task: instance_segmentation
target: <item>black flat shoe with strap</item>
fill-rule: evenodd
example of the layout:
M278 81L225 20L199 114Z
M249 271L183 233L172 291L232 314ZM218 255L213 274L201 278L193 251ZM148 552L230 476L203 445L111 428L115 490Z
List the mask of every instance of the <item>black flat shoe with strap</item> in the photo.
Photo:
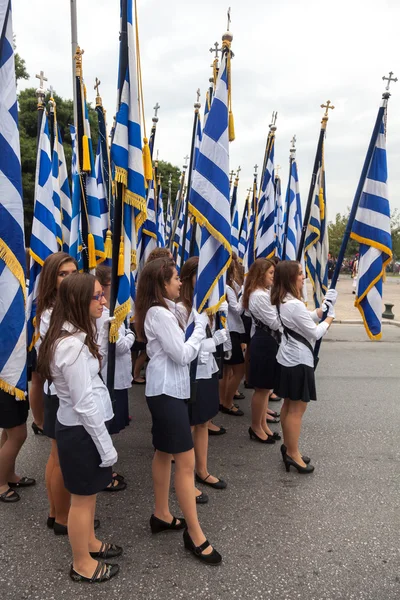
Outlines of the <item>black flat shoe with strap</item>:
M61 524L57 523L54 518L53 526L49 523L49 519L52 519L49 516L48 521L48 527L53 529L55 535L68 535L68 529L66 525ZM100 526L100 520L98 519L94 519L94 530L98 529Z
M220 489L218 490L224 489L227 487L227 483L221 479L218 479L218 481L214 483L206 480L211 476L210 474L204 479L202 479L196 472L195 477L196 482L206 485L207 485L215 489Z
M222 425L221 427L220 425L219 430L215 431L217 430L208 429L208 434L211 436L219 436L224 434L228 432L227 431Z
M20 498L19 494L10 488L0 495L0 501L2 502L9 503L13 503L17 502L21 499Z
M107 543L103 542L101 545L100 550L96 552L90 552L91 558L107 559L114 558L120 556L123 552L123 548L114 544Z
M207 504L209 501L207 494L203 493L199 494L201 495L196 495L196 504Z
M276 440L271 436L269 436L266 433L267 437L265 440L257 435L250 426L248 430L248 431L250 439L257 441L264 444L275 444Z
M222 561L222 556L214 549L210 554L204 554L204 550L211 546L207 539L204 543L197 547L193 542L189 534L187 529L185 529L183 536L185 548L191 551L194 555L197 558L201 561L206 564L213 565L219 565Z
M36 484L36 480L32 478L24 477L23 477L17 482L7 482L11 489L12 488L17 488L28 487L32 486Z
M72 564L69 575L71 579L76 582L96 583L100 583L108 581L113 577L117 575L119 571L119 565L117 564L104 563L99 560L97 566L91 578L87 577L80 574L74 570Z
M240 409L235 407L235 405L231 405L233 406L229 408L227 408L221 404L219 409L221 413L228 414L234 416L243 416L244 414L244 412ZM233 409L236 408L235 410Z
M158 518L152 513L150 520L151 533L156 534L165 531L176 531L184 529L187 525L185 519L181 517L178 520L174 515L172 521L173 522L169 523Z
M114 493L112 492L117 492L125 490L127 486L127 484L125 481L121 481L116 478L113 478L111 483L105 488L101 491L109 492Z

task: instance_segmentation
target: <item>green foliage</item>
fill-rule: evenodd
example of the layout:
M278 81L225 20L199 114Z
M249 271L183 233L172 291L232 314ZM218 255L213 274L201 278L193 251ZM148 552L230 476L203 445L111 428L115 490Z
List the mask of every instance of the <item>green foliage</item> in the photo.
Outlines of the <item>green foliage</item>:
M22 173L26 244L29 245L33 214L37 142L38 120L37 100L35 88L29 88L20 92L18 97L19 113L19 125L21 149L21 161ZM68 170L70 170L72 153L71 138L68 124L74 123L73 100L65 100L54 93L54 99L56 103L56 112L57 120L61 133ZM98 123L96 111L88 105L92 141L94 152L96 148L98 135ZM48 94L45 101L47 105L50 96Z
M179 187L181 175L181 172L179 168L166 161L158 160L158 174L162 176L161 183L163 190L163 197L164 213L166 210L168 195L168 181L170 176L172 177L171 194L172 205L174 206Z
M25 60L20 57L18 53L15 53L14 57L15 59L15 73L17 82L21 79L25 80L29 79L29 75L26 69L25 62Z
M335 221L328 224L329 250L332 256L337 257L341 246L349 216L349 212L344 215L337 213ZM356 241L350 239L348 243L345 255L345 258L353 258L358 251L359 245Z
M392 238L392 242L393 258L396 260L400 260L400 213L397 208L393 213L391 218Z

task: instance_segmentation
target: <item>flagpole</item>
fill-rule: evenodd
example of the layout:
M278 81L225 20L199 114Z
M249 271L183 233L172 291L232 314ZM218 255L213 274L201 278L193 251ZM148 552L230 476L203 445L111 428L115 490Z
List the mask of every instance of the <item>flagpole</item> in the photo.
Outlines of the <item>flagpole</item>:
M71 29L71 40L72 62L72 71L73 93L74 120L75 129L77 133L77 101L75 79L75 60L76 50L78 46L77 19L77 0L70 0Z
M309 222L314 197L315 185L317 175L319 167L319 163L328 120L328 110L335 108L329 104L331 104L330 100L328 100L326 106L322 105L320 106L326 108L326 110L322 120L320 132L314 164L305 213L299 245L297 253L297 261L300 262L303 254L306 234Z
M186 193L186 199L184 220L183 227L182 237L181 260L181 268L184 263L185 252L186 246L186 238L188 225L189 209L189 199L191 187L191 183L195 151L195 146L196 132L199 115L199 109L202 107L199 101L200 95L200 91L198 88L197 93L197 100L194 104L194 115L192 135L191 148L189 167L188 181ZM195 232L192 231L192 237Z
M180 211L182 202L183 195L183 191L187 166L187 164L184 164L183 167L180 184L179 195L174 208L174 219L172 228L171 233L171 238L169 242L169 248L172 252L172 247L177 227L179 220ZM188 157L185 157L185 161L186 161Z
M291 142L292 145L290 149L289 172L288 184L287 188L286 197L286 215L284 235L283 242L282 256L282 260L285 260L287 243L287 237L289 225L289 216L290 194L290 187L292 172L292 167L295 157L296 147L295 149L296 136L294 135Z

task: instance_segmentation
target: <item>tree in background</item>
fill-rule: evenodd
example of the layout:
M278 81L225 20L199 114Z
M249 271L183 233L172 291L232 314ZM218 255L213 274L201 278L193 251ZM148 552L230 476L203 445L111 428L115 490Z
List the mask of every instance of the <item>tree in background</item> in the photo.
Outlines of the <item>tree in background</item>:
M172 204L174 206L178 191L181 177L181 172L179 168L166 161L160 160L158 162L158 174L162 176L161 184L163 191L163 197L164 213L166 210L168 195L168 181L170 176L172 176L171 194Z
M347 214L343 215L339 213L336 214L336 219L328 224L329 250L332 256L337 257L339 252L344 235L348 220L350 210ZM349 240L345 257L352 258L358 251L358 243L350 238Z

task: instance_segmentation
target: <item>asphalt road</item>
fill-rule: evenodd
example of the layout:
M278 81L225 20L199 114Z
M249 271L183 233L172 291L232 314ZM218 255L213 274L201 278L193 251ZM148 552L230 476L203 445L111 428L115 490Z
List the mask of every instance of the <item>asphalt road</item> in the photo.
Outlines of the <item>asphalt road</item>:
M398 600L400 596L399 541L400 511L399 507L400 351L400 329L388 326L382 343L367 343L362 328L336 325L324 345L318 370L319 401L311 405L305 416L302 443L303 452L311 456L316 467L314 475L303 477L294 472L286 473L280 458L279 445L265 446L250 441L247 436L250 391L241 405L247 414L242 419L222 415L215 420L228 428L228 435L210 439L210 471L229 481L226 491L209 491L210 503L199 508L200 519L209 538L223 555L223 566L214 568L199 564L184 549L180 533L151 537L148 525L152 505L150 422L142 387L134 386L131 396L132 425L115 439L120 458L118 470L126 476L130 486L123 493L99 495L97 516L101 519L100 538L123 545L125 552L119 562L122 572L111 582L94 586L75 584L69 580L70 551L67 539L57 537L46 528L47 502L44 484L44 469L49 449L49 441L30 434L19 458L19 474L36 477L37 485L21 492L22 500L14 505L0 504L0 600L118 599L173 600L184 599L237 600L340 600ZM173 513L180 514L174 496Z

